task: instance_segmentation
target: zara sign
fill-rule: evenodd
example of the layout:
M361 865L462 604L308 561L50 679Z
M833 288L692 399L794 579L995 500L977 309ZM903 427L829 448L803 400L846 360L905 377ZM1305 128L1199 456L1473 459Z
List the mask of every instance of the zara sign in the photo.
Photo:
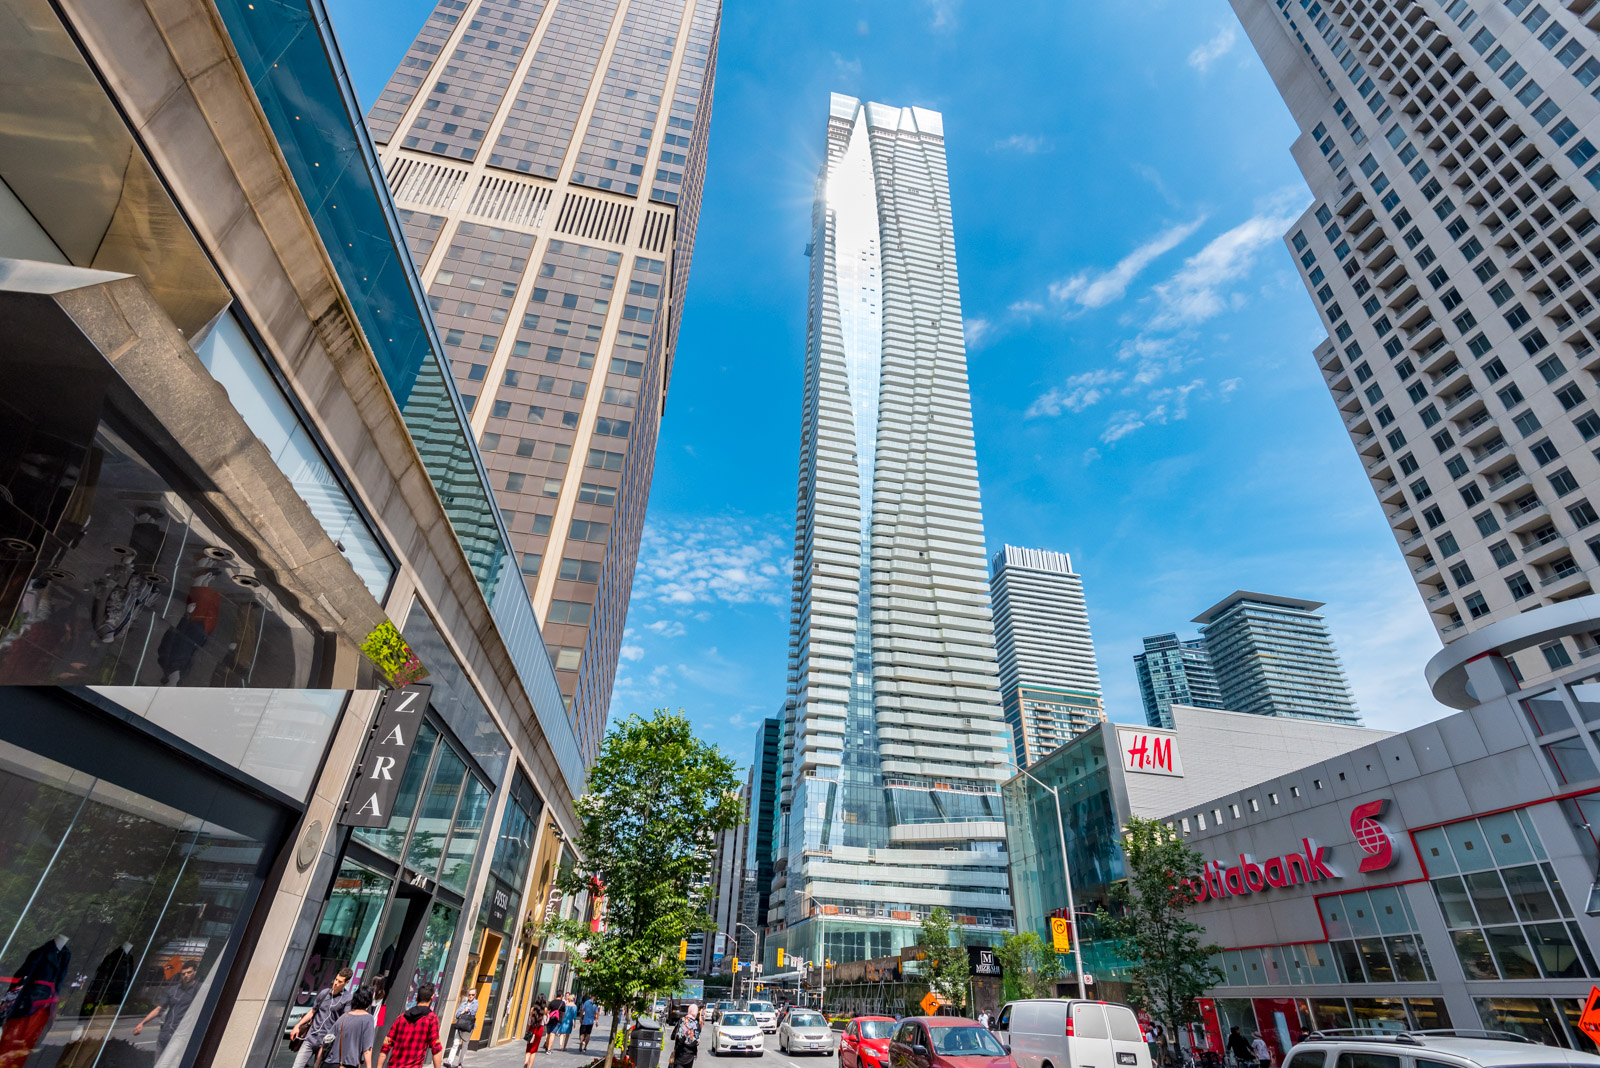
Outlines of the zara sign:
M376 727L370 739L339 822L344 825L373 828L387 827L403 773L431 695L431 684L416 684L389 691L382 700Z

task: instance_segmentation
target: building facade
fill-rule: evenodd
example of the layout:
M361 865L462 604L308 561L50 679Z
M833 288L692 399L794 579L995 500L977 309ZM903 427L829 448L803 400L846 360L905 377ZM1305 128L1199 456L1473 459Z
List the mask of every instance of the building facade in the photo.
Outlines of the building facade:
M990 588L1003 705L1017 763L1025 767L1105 718L1100 682L1081 577L1073 572L1068 554L1006 546L991 559Z
M1277 1056L1312 1028L1483 1028L1519 1033L1536 1041L1594 1052L1575 1022L1599 974L1600 900L1594 890L1600 858L1594 829L1600 819L1600 751L1589 728L1600 716L1600 692L1591 665L1536 683L1519 684L1506 658L1600 625L1600 599L1591 596L1492 624L1448 645L1426 668L1436 699L1461 711L1409 731L1170 811L1165 817L1208 862L1205 886L1191 884L1193 917L1220 946L1224 982L1202 999L1203 1039L1215 1048L1231 1026L1260 1031Z
M1225 708L1203 639L1180 640L1175 632L1143 638L1143 652L1133 656L1147 723L1153 727L1173 728L1171 708L1176 704L1205 708Z
M1591 448L1600 428L1592 372L1600 367L1593 296L1585 281L1593 256L1600 107L1593 95L1600 67L1590 27L1570 8L1499 0L1438 3L1307 4L1233 0L1233 6L1302 132L1291 148L1314 199L1284 237L1330 335L1313 353L1440 638L1450 642L1476 627L1590 592L1600 565L1595 549L1600 465ZM1596 641L1576 634L1517 662L1527 677L1558 671Z
M1322 616L1315 613L1322 603L1237 590L1197 617L1223 705L1235 711L1256 715L1319 719L1342 723L1360 723L1360 714L1333 641Z
M369 123L447 351L450 368L507 522L517 562L554 661L583 751L591 760L604 733L695 237L711 110L721 0L440 0L369 115Z
M1129 817L1161 818L1187 803L1217 796L1219 784L1242 785L1282 768L1287 753L1308 760L1347 751L1388 735L1384 732L1305 720L1263 720L1233 712L1174 705L1175 730L1103 722L1047 756L1003 787L1012 893L1018 931L1034 931L1047 941L1051 938L1050 918L1069 916L1061 846L1064 840L1085 974L1095 977L1091 995L1112 1000L1127 1000L1127 967L1093 916L1108 904L1112 887L1126 877L1120 832ZM1077 978L1070 965L1062 989L1075 996Z
M588 904L548 896L553 871L575 860L568 848L586 765L458 392L320 4L164 4L1 1L0 28L12 77L0 86L0 307L6 416L0 438L0 679L9 707L0 720L0 789L11 799L0 968L34 980L8 1010L5 1057L43 1064L267 1065L287 1055L282 1031L333 973L347 964L395 1016L424 981L438 985L447 1015L468 988L481 997L476 1042L521 1034L519 1009L556 952L524 933L524 921ZM358 811L346 799L380 767L391 775L375 809ZM394 757L370 747L377 716L405 715Z
M756 932L753 943L743 948L742 958L757 961L761 959L759 942L766 925L773 885L779 826L778 814L781 776L782 717L768 717L757 729L752 764L746 868L747 886L742 904L742 921Z
M831 100L824 162L813 212L808 350L804 384L788 685L783 905L764 951L812 959L854 960L887 955L914 938L920 916L943 905L977 932L999 933L1010 925L998 792L1009 750L1001 708L984 571L984 547L941 116L924 109L868 104L835 93Z

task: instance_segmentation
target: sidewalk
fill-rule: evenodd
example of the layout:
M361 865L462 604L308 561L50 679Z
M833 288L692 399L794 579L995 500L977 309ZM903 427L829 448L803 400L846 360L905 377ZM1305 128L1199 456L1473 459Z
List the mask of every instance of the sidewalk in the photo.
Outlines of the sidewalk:
M557 1047L536 1053L534 1068L582 1068L594 1059L603 1057L611 1032L612 1022L610 1016L602 1016L597 1020L587 1054L578 1053L578 1036L574 1030L567 1050L563 1051ZM492 1048L467 1052L463 1068L518 1068L522 1065L526 1046L519 1038Z

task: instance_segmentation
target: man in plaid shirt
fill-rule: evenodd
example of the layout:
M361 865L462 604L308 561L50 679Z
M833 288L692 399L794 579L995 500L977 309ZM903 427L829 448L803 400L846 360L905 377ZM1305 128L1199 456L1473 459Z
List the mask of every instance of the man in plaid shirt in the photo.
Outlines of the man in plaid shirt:
M416 991L416 1004L410 1008L391 1026L383 1043L378 1068L420 1068L431 1052L433 1068L440 1068L442 1047L439 1036L439 1021L430 1008L435 991L431 983L422 983Z

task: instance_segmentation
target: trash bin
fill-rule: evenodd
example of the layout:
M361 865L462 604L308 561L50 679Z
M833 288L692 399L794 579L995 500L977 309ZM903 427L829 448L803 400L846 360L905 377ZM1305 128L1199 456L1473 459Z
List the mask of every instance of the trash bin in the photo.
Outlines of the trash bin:
M640 1020L632 1030L628 1054L635 1068L658 1068L661 1062L663 1045L663 1033L659 1024L649 1020Z

